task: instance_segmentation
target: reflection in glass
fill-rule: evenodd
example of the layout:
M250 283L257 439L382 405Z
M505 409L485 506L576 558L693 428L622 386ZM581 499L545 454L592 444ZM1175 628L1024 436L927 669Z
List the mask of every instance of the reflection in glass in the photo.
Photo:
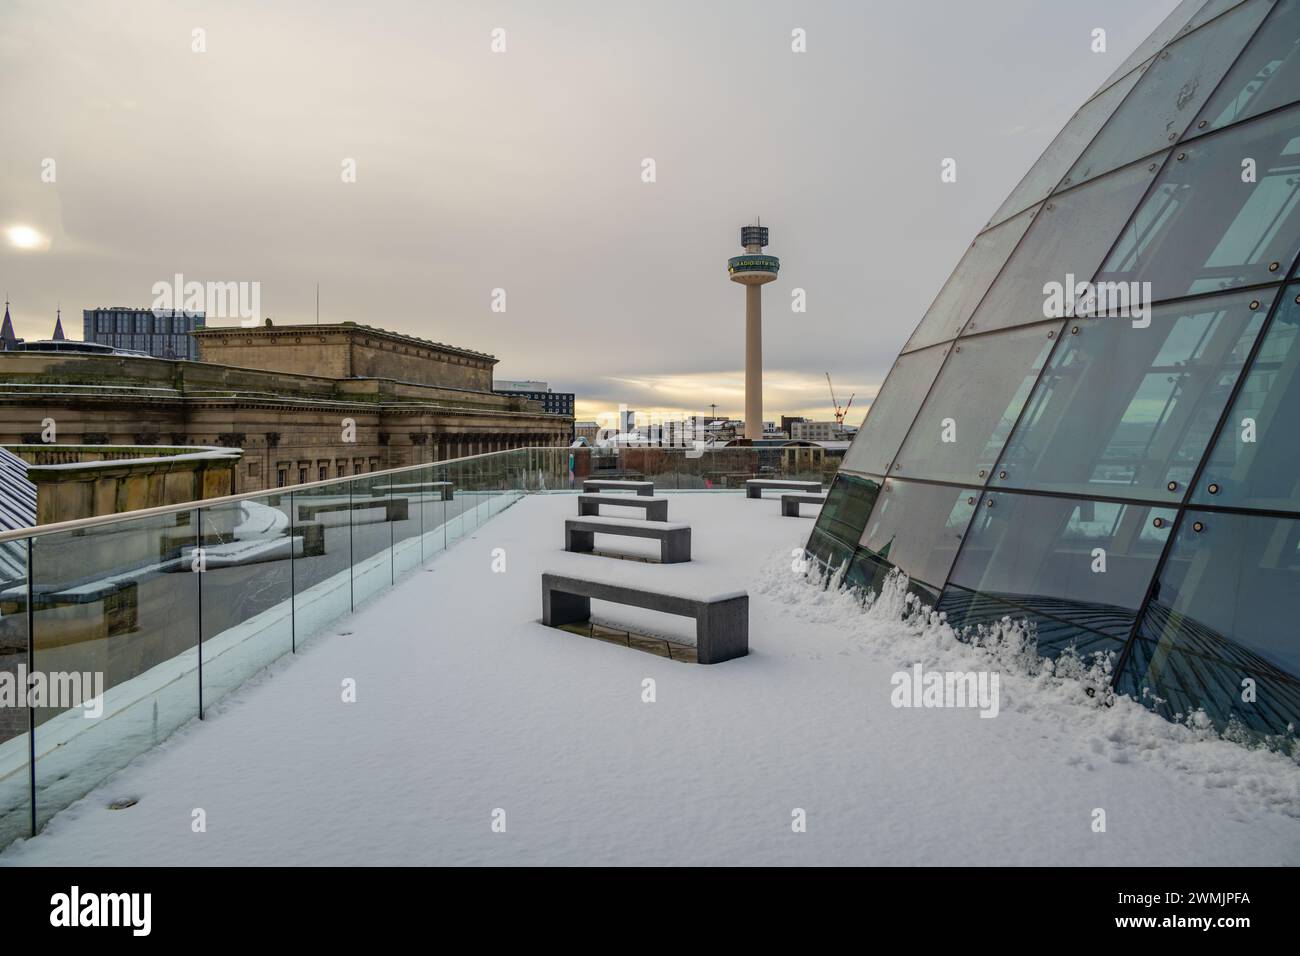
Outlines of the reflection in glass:
M885 484L861 538L855 562L860 576L867 586L878 591L885 576L891 569L898 568L909 576L913 589L934 603L956 556L980 494L978 489L925 484L889 479Z
M882 474L888 471L894 456L906 435L912 420L937 374L947 351L947 346L940 345L898 357L880 390L871 403L866 417L846 454L841 469L854 473Z
M1173 510L1115 503L991 492L984 495L939 606L955 627L992 622L1006 615L1037 624L1040 654L1053 657L1072 644L1082 652L1119 652L1129 636L1174 517Z
M806 549L826 565L836 568L852 555L876 500L880 487L880 478L860 477L841 473L835 477L828 491Z
M1197 124L1189 131L1188 136L1199 135L1300 100L1300 0L1279 0L1261 28L1206 105Z
M1300 110L1292 109L1180 145L1129 225L1124 230L1098 277L1101 281L1150 282L1154 301L1282 279L1289 271L1300 245Z
M979 332L1042 321L1046 317L1044 286L1047 282L1067 283L1072 275L1078 282L1091 278L1110 249L1111 245L1154 178L1162 158L1154 156L1053 196L1045 203L1019 246L976 310L967 330Z
M1156 57L1137 85L1073 167L1061 185L1076 185L1165 147L1182 135L1199 109L1268 11L1273 0L1248 0L1234 10L1178 40Z
M1258 516L1189 511L1184 517L1139 631L1139 640L1127 669L1131 690L1171 716L1204 707L1222 728L1230 718L1260 732L1280 734L1300 716L1300 644L1294 625L1300 617L1300 521ZM1243 694L1248 678L1255 686L1252 694Z
M84 707L50 706L36 709L36 803L38 826L199 713L197 657L200 567L189 558L196 543L198 516L193 510L176 513L130 518L33 538L33 672L89 675L91 685L100 680L104 691L102 715L87 719Z
M24 706L0 707L0 848L20 837L30 836L31 830L30 746L28 709ZM26 669L28 662L27 608L28 604L27 539L19 539L0 544L0 679L9 682L12 687L20 687L19 668Z
M289 600L291 593L291 555L301 541L290 534L291 506L287 494L206 506L199 513L201 559L205 569L199 578L203 675L202 702L205 710L262 668L293 649L293 621ZM182 559L192 562L195 556L192 548L182 548Z
M1256 293L1244 292L1155 308L1144 328L1125 318L1103 317L1075 320L1053 356L993 474L993 485L1134 498L1173 503L1181 502L1270 305Z
M1047 323L998 333L959 339L900 450L891 475L982 484L1000 452L1062 327L1057 323Z

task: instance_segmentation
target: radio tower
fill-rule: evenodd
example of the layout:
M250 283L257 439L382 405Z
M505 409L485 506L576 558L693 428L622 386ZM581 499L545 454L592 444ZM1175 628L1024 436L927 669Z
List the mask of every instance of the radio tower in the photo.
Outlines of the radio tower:
M776 279L780 264L778 257L763 254L762 250L768 243L768 229L756 218L755 225L741 226L741 244L746 250L745 254L728 259L728 269L730 280L746 285L746 364L745 387L745 438L753 440L761 439L763 434L762 401L762 347L761 286Z

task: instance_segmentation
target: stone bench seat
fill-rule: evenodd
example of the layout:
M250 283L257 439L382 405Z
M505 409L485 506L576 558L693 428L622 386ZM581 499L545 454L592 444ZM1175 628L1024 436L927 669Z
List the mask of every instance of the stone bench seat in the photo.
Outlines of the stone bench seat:
M383 508L385 512L384 521L390 522L407 520L409 515L408 502L407 498L394 498L386 500L366 499L350 501L340 500L317 503L298 503L298 521L314 521L322 514L353 511L362 511Z
M592 599L695 618L697 661L702 664L712 664L748 655L748 595L745 591L690 595L684 593L650 589L628 581L602 580L558 572L542 572L542 624L553 627L590 621Z
M813 494L809 493L785 493L780 496L782 512L782 516L800 517L800 505L804 503L813 504L823 504L826 500L826 493Z
M658 539L660 543L661 563L667 564L691 561L691 526L687 524L606 517L579 517L565 519L565 550L571 552L591 552L594 548L594 537L596 533Z
M377 487L372 487L372 497L382 497L390 492L395 495L400 494L415 494L429 492L437 492L441 493L442 500L453 500L454 484L449 481L431 481L415 483L391 485L391 488Z
M650 481L641 481L606 479L584 479L582 492L595 492L603 490L614 491L635 491L638 495L647 496L654 496L654 483Z
M778 479L748 479L745 483L746 494L747 498L756 499L761 497L764 490L784 489L794 491L813 493L820 492L822 487L821 482Z
M636 495L632 496L592 493L581 493L578 497L578 516L600 516L600 505L639 508L645 509L645 520L664 522L668 520L668 501L667 497Z

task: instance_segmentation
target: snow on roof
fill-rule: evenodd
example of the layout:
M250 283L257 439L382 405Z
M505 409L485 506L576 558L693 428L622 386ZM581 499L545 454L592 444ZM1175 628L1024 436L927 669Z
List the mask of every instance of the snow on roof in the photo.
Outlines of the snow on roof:
M30 528L36 524L37 504L36 486L27 478L27 462L0 446L0 532ZM21 541L10 541L0 545L0 584L10 584L26 578L25 547Z

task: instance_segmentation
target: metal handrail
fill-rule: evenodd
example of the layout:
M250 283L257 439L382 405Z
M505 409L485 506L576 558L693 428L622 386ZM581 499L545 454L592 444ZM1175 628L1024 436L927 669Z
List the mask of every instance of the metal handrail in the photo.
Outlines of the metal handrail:
M365 473L361 475L338 477L311 482L237 494L73 520L0 532L0 544L58 533L100 526L133 519L185 512L277 494L289 494L308 489L382 476L408 473L413 471L524 451L568 451L568 446L526 446L519 448L505 449L457 458Z

